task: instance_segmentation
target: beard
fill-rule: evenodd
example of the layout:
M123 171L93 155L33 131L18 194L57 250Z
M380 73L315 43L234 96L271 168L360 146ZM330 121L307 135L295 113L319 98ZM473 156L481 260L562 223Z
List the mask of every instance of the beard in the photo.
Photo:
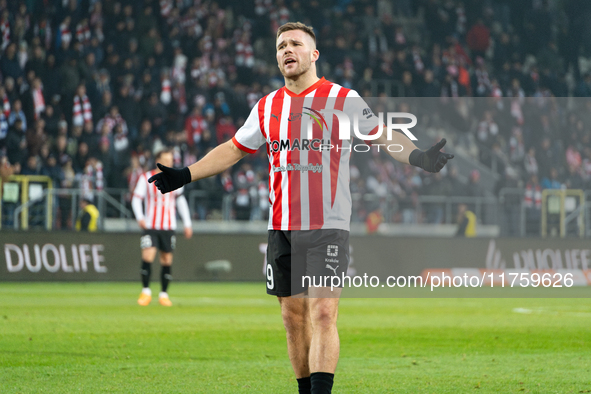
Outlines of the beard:
M309 70L311 66L311 61L308 59L304 60L306 61L299 62L298 66L295 70L288 72L286 72L285 67L282 63L280 69L281 74L285 77L288 78L296 79L298 78Z

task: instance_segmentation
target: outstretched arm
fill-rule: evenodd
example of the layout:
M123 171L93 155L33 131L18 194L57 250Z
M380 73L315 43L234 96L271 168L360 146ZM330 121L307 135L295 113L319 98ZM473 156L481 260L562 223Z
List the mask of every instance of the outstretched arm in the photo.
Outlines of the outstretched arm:
M212 176L221 173L238 162L241 159L247 155L248 153L240 149L230 140L215 148L199 161L193 164L188 167L191 174L191 182Z
M177 209L181 218L183 222L185 239L186 238L188 239L192 237L192 228L190 212L188 204L186 198L181 194L176 198Z
M380 144L386 145L396 144L400 145L403 149L396 149L393 151L387 150L390 155L396 160L405 164L410 164L421 168L429 172L438 172L444 167L448 160L454 159L454 155L439 151L446 145L446 140L443 139L435 145L426 151L422 151L407 137L404 134L396 132L392 133L392 139L388 140L385 128L380 137L373 141L373 145Z
M218 174L222 172L236 163L249 153L240 150L231 140L216 147L202 159L191 165L182 169L175 169L164 166L159 163L157 165L161 172L153 176L148 180L150 183L155 182L156 187L164 194L177 189L191 182Z

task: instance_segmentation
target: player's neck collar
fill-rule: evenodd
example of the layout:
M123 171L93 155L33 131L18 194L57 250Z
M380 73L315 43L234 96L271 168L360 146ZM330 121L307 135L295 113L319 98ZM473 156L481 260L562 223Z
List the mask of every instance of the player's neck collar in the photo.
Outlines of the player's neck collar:
M297 94L291 91L286 87L284 87L284 89L285 93L291 97L303 97L319 87L321 85L328 81L323 77L322 76L319 80L309 87L303 91L301 93Z

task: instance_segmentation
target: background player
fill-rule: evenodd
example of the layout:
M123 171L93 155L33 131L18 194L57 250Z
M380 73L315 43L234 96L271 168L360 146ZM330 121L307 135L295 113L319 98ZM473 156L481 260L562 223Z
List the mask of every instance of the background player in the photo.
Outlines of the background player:
M269 223L268 276L267 293L278 296L287 337L288 353L297 379L300 393L330 393L339 354L339 339L337 331L338 297L318 297L325 289L310 289L310 298L292 296L307 289L293 289L291 279L296 275L293 260L305 265L311 263L325 270L325 275L333 276L330 264L321 264L327 255L339 263L337 268L346 272L348 261L348 238L351 209L348 171L350 150L318 152L318 142L308 141L295 148L295 140L302 141L307 131L302 114L310 110L315 113L339 104L344 113L357 111L361 132L366 135L378 131L381 125L355 91L342 87L317 76L316 61L319 57L313 29L300 23L288 23L279 28L276 39L276 58L286 86L262 98L253 108L248 118L233 139L217 147L198 162L182 169L173 169L157 164L164 171L149 179L165 194L187 183L221 173L249 153L253 153L265 143L269 154L271 212ZM396 161L417 166L431 172L439 172L453 155L440 152L445 143L444 139L426 152L420 151L403 133L395 133L388 141L385 130L373 143L386 145L399 144L404 150L389 153ZM333 129L328 126L313 126L313 135L330 141L335 145ZM313 166L317 171L297 170ZM293 255L306 256L303 262Z
M160 251L161 275L161 291L159 295L159 301L162 306L172 306L167 290L171 278L171 267L173 260L173 251L175 247L176 211L177 207L183 222L185 238L189 239L192 235L192 229L189 208L181 187L171 194L160 194L154 185L148 183L148 178L160 172L159 168L145 173L139 178L133 194L132 207L137 221L143 232L141 239L141 277L143 288L137 303L145 307L151 300L151 290L149 286L152 265L158 249ZM173 165L173 154L171 150L162 150L155 156L156 161L170 167Z

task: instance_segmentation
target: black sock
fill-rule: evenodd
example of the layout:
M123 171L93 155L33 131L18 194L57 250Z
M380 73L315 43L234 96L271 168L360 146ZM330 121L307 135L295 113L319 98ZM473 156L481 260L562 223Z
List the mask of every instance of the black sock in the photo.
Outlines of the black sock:
M311 394L311 378L309 377L303 377L305 378L301 378L297 379L298 385L298 393L301 394Z
M167 290L170 280L172 280L171 271L171 267L169 266L162 266L161 269L161 284L162 292L167 292Z
M333 386L334 374L330 373L320 372L316 372L311 374L310 378L311 382L311 394L330 394Z
M144 288L148 288L151 274L151 268L152 264L145 261L142 261L141 270L141 277L142 283Z

